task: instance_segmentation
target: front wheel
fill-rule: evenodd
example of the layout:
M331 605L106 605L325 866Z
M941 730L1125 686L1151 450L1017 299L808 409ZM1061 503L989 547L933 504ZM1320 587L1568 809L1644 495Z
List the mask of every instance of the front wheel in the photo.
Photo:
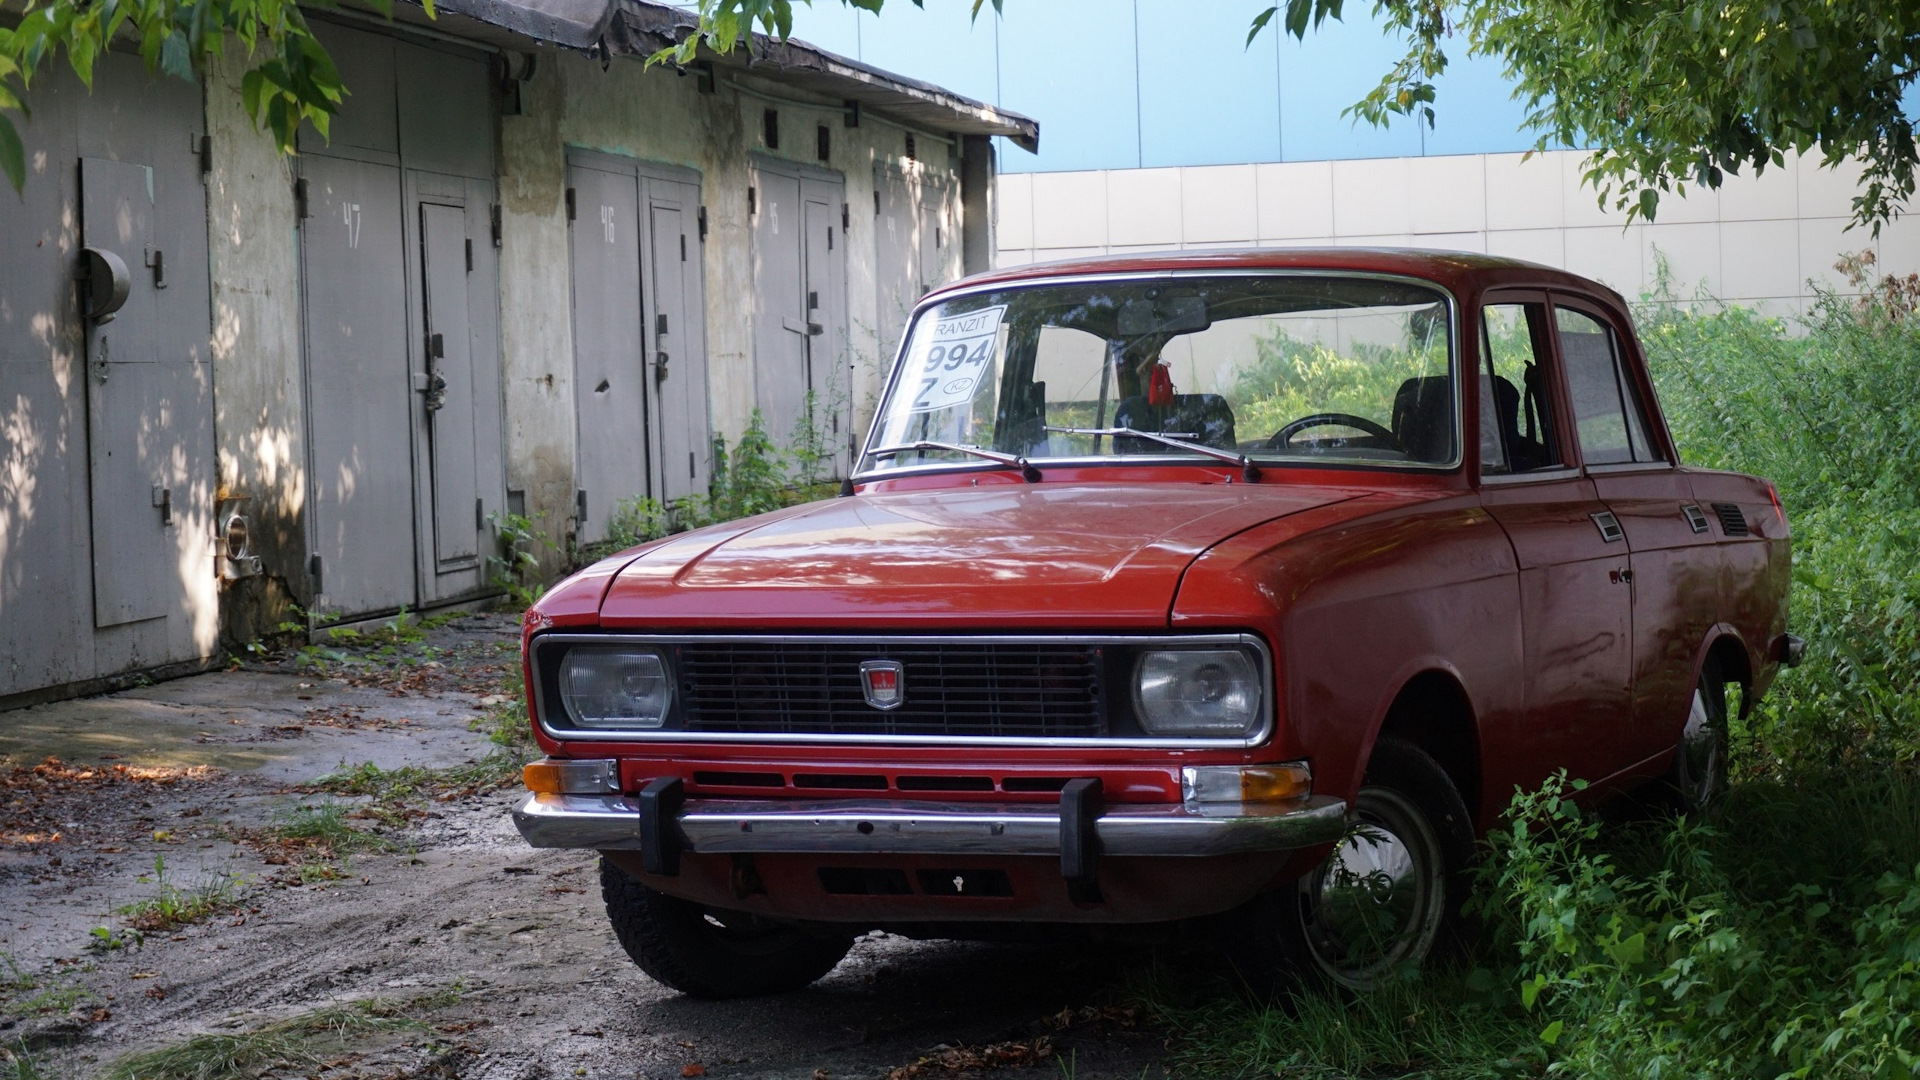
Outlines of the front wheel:
M1326 860L1291 886L1257 900L1249 913L1256 921L1246 939L1257 946L1247 954L1255 963L1282 965L1308 981L1364 992L1423 963L1457 916L1465 891L1474 840L1470 815L1455 785L1434 759L1413 744L1386 737L1378 743L1355 802L1351 829Z
M852 947L852 936L838 930L806 928L768 921L746 913L713 909L652 890L603 858L600 865L603 900L617 939L633 961L653 979L683 993L700 998L732 998L775 994L804 988L832 970Z

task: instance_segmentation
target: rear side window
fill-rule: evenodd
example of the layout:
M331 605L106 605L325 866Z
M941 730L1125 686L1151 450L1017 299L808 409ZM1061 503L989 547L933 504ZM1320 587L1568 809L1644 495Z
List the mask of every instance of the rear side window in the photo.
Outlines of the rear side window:
M1632 380L1628 377L1611 327L1580 311L1556 307L1556 322L1567 383L1583 460L1589 465L1659 461L1647 437L1646 413Z
M1479 376L1481 461L1483 474L1523 473L1560 465L1542 360L1546 354L1548 337L1545 304L1535 303L1488 304L1482 308L1481 339L1484 362Z

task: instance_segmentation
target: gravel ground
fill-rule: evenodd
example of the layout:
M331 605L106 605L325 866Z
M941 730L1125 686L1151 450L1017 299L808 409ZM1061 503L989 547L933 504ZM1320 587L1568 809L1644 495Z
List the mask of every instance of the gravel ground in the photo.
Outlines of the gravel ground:
M482 761L515 664L513 619L498 615L461 618L425 631L333 642L158 686L0 716L0 1048L0 1076L22 1075L22 1055L46 1078L103 1075L135 1053L175 1047L176 1061L143 1060L137 1075L252 1076L498 1078L570 1077L951 1078L971 1076L1162 1077L1163 1037L1116 1004L1156 963L1145 949L920 942L872 934L828 977L805 992L733 1003L689 1000L649 980L620 952L601 911L593 856L525 848L507 817L513 790L439 790L404 806L313 791L315 777L362 762L446 770ZM317 812L375 836L379 849L328 849L275 832ZM153 914L157 897L209 901L209 915L173 926ZM207 1061L242 1052L258 1055L225 1074L205 1072Z

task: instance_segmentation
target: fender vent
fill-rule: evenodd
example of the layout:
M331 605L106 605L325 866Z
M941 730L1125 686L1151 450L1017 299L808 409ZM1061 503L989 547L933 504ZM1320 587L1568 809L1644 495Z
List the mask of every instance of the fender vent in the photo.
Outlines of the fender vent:
M1719 519L1724 535L1731 537L1745 537L1751 535L1751 531L1743 512L1738 505L1727 503L1713 503L1712 508Z

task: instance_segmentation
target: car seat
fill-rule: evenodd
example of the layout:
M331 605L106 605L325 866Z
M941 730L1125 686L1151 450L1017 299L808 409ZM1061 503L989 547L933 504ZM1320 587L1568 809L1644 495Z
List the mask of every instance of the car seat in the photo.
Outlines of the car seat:
M1532 432L1522 433L1520 427L1521 394L1511 381L1502 376L1495 375L1491 381L1498 429L1506 449L1510 471L1517 473L1531 471L1552 464L1552 457L1545 444L1533 437Z
M1144 395L1122 399L1116 406L1113 425L1142 431L1163 432L1177 437L1183 434L1194 436L1188 440L1223 449L1236 449L1235 420L1232 408L1223 396L1218 394L1175 394L1171 406L1160 407L1152 406ZM1166 449L1162 445L1135 438L1121 436L1115 438L1115 452L1120 453L1142 453Z
M1448 375L1408 378L1396 393L1391 416L1391 428L1402 449L1412 460L1429 463L1445 463L1454 457L1454 437L1452 379Z

